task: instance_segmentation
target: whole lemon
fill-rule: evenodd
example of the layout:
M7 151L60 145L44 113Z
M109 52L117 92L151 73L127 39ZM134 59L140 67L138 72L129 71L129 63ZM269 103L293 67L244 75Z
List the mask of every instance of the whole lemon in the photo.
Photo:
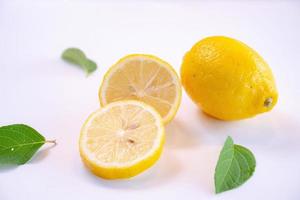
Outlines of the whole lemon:
M274 78L271 70L268 65L260 55L254 50L245 44L237 40L228 37L220 36L212 36L204 39L195 44L185 55L183 61L181 68L181 75L182 83L187 93L198 106L206 113L216 118L224 120L236 120L251 117L264 112L270 111L276 104L278 96Z

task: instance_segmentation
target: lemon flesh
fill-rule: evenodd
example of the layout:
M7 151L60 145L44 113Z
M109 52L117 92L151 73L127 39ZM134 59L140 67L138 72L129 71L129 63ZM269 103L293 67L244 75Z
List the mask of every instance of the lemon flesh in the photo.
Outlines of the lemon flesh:
M161 115L165 124L171 121L175 116L179 106L181 98L181 87L179 79L173 68L166 62L154 56L141 54L132 54L134 55L129 55L119 60L116 64L111 67L105 75L99 91L99 97L101 105L106 105L112 102L123 100L138 100L148 104L155 108Z
M271 69L261 56L255 51L240 41L230 38L222 36L214 36L203 39L196 44L185 54L181 68L181 77L183 86L188 94L197 105L206 113L216 118L224 120L236 120L251 117L264 112L270 111L275 105L278 99L278 95Z
M128 178L136 175L142 172L151 166L157 161L161 154L165 138L165 133L161 117L157 111L151 107L141 102L133 101L120 101L108 105L91 114L84 124L82 128L79 142L80 154L84 163L93 173L102 178L111 179Z

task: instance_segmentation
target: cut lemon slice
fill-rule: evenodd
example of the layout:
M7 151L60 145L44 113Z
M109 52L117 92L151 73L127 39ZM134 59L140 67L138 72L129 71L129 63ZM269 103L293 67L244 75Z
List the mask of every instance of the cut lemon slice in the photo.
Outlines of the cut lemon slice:
M179 106L181 98L181 87L179 79L174 69L166 62L154 56L139 54L132 54L134 55L129 55L119 60L116 64L111 67L105 75L99 91L99 95L101 106L106 105L112 102L123 100L137 100L142 101L152 106L159 112L162 117L164 124L170 122L175 116Z
M128 178L136 175L142 172L151 166L157 161L161 154L165 138L165 133L161 117L157 111L150 106L138 101L118 101L110 104L98 110L90 115L83 126L81 132L79 144L81 157L86 166L96 175L108 179Z

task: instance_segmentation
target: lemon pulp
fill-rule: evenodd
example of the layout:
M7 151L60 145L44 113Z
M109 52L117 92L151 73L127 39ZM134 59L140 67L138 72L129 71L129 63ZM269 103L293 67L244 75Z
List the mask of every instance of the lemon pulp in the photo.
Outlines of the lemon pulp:
M181 87L179 79L173 68L166 62L154 56L141 54L132 54L134 55L129 55L119 60L116 64L111 67L105 75L99 91L99 97L101 105L106 105L109 103L121 100L138 100L148 104L155 108L159 112L163 119L164 123L168 123L174 118L179 106L181 98Z
M79 143L80 147L80 153L83 161L90 170L95 174L101 177L109 179L124 178L128 178L136 175L153 165L159 157L161 153L164 141L164 130L160 115L151 107L143 103L135 101L120 101L108 105L91 114L85 123L82 129Z

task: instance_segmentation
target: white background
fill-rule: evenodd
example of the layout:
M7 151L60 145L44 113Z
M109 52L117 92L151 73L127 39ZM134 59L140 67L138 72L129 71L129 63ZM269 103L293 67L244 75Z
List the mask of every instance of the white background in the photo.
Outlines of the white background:
M300 200L300 119L299 115L300 89L300 3L296 1L182 1L177 0L137 1L60 1L56 0L42 1L22 1L0 0L0 125L23 123L31 125L49 139L57 139L58 144L54 149L46 144L28 164L18 167L0 169L0 200L71 199L76 200L97 199L184 199L261 200L265 199L280 200ZM265 58L272 68L277 81L280 96L278 104L272 112L247 120L232 122L224 122L213 119L200 112L185 94L179 111L175 119L167 128L167 140L162 157L150 170L130 180L116 181L106 181L91 175L82 164L78 151L78 137L81 126L88 115L99 107L97 94L101 79L106 70L121 57L130 53L148 53L156 55L171 63L178 71L184 54L195 42L209 35L227 35L243 41L255 49ZM231 135L236 143L244 145L253 151L257 160L257 167L253 177L240 188L218 195L214 194L213 174L219 152L227 135ZM60 57L63 50L71 46L80 47L87 55L98 63L99 69L87 79L82 70L62 61Z

